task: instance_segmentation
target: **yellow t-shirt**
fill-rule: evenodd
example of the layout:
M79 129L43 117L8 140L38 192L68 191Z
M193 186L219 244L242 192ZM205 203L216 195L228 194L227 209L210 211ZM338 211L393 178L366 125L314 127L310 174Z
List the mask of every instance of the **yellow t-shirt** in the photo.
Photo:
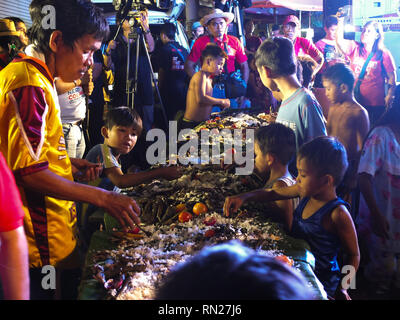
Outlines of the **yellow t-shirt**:
M11 63L0 72L0 150L6 159L8 165L16 177L27 175L46 169L66 179L73 181L71 163L66 151L60 116L60 111L53 79L47 67L43 61L32 57L23 56ZM55 266L74 251L76 244L76 210L74 202L58 199L43 195L40 190L36 192L19 186L25 212L24 225L29 247L29 257L30 267L38 267L51 264Z

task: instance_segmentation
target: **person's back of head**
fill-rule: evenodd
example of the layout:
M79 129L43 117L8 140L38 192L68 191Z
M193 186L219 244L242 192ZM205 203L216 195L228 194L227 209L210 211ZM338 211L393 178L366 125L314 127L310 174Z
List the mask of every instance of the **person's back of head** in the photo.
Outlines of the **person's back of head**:
M296 72L296 68L297 60L295 56L293 44L291 41L286 38L282 37L267 38L259 47L256 52L255 57L255 62L258 69L264 66L271 70L276 76L288 76L292 75Z
M169 40L175 40L176 28L174 24L169 22L164 24L163 24L160 30L160 34L164 34Z
M200 59L202 65L206 58L210 57L214 59L218 58L219 57L227 59L228 57L224 50L217 45L212 43L209 43L202 52L201 54L201 58Z
M297 160L305 159L310 167L314 168L318 175L318 176L331 175L333 178L335 186L339 185L343 178L348 166L347 153L345 148L341 142L337 138L328 136L320 136L302 145L297 154Z
M317 67L318 66L314 59L307 55L303 56L298 57L298 61L300 62L302 69L302 79L301 83L304 88L309 88L312 84L313 79L312 78L314 71Z
M51 34L56 30L62 31L62 39L64 43L72 48L74 47L74 42L85 35L92 35L96 40L102 40L107 38L109 31L109 27L106 18L102 15L102 10L89 1L85 0L33 0L30 5L30 12L32 23L30 30L30 35L31 41L42 53L51 53L49 45Z
M350 68L350 67L343 63L337 63L328 67L324 72L322 76L324 80L325 79L329 81L333 84L338 88L343 84L347 85L349 92L352 92L353 90L355 79L353 72Z
M128 107L124 106L118 107L109 109L106 115L104 126L110 130L115 126L133 127L133 129L137 131L137 135L140 136L143 128L141 118L137 111Z
M227 243L205 248L200 252L185 262L177 265L164 279L156 292L155 300L274 300L299 300L314 299L303 277L288 266L274 258L255 251L243 245L237 241L232 241Z
M262 153L265 155L269 153L273 154L283 165L288 165L288 164L294 156L296 152L296 142L295 135L293 130L280 123L272 123L267 126L262 127L258 128L255 132L255 141L258 145Z

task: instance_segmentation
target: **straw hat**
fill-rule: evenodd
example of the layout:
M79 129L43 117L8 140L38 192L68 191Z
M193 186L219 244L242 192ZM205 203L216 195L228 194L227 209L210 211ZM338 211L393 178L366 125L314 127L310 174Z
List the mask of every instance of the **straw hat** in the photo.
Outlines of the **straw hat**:
M203 17L200 21L200 23L204 26L206 26L209 22L211 20L217 18L224 18L228 24L232 22L234 18L234 14L233 13L225 12L220 9L217 8L213 10L212 9L211 13Z
M0 19L0 36L18 36L20 35L20 31L16 31L15 25L13 21L8 19Z

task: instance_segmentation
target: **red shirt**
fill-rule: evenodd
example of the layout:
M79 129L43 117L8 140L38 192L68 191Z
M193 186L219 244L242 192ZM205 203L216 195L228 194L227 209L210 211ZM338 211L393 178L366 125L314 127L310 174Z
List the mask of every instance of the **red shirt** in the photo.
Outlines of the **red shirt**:
M382 57L378 60L376 53L372 58L368 64L364 78L361 83L360 92L362 99L360 102L363 106L385 106L385 79L389 73L395 72L395 65L393 57L388 50L384 49L383 52ZM344 48L346 50L345 53L351 61L350 66L354 73L357 82L357 80L359 75L368 56L366 52L361 55L359 49L360 43L355 41L350 41L348 46Z
M14 177L9 169L5 160L4 156L0 153L0 232L6 232L11 231L23 225L24 212L22 208L23 207L19 191L16 185Z
M313 42L305 38L299 37L297 37L294 43L294 48L296 57L297 56L301 56L308 55L312 57L315 61L319 63L320 61L320 52Z
M239 39L233 36L225 34L222 41L214 38L214 42L219 46L225 51L224 44L225 42L227 45L227 50L228 58L226 63L227 67L228 73L235 72L235 60L239 65L247 61L247 57L244 51L244 49ZM200 60L201 54L204 49L208 43L212 42L209 36L205 35L197 39L193 46L188 59L193 62L197 62Z

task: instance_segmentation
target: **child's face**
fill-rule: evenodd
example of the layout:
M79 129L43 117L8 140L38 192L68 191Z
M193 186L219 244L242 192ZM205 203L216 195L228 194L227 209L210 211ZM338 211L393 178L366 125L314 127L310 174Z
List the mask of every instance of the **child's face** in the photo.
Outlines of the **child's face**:
M254 149L255 154L254 165L255 170L258 174L262 176L267 172L269 171L269 166L267 160L267 156L263 154L258 143L259 142L255 142Z
M216 57L218 58L211 58L207 59L208 71L213 74L216 75L220 75L223 71L224 66L225 62L225 58L221 57Z
M318 175L317 171L307 163L307 159L303 158L297 158L297 163L298 175L296 179L297 183L299 187L299 194L300 198L307 197L311 197L315 195L321 191L325 181L322 177Z
M132 150L136 143L138 138L137 131L132 127L114 125L111 130L106 128L105 129L104 137L105 139L105 144L112 148L119 154L127 154Z
M328 98L331 103L336 103L340 102L342 97L342 93L339 87L335 84L328 80L323 78L323 85L325 89L325 93L327 98Z
M328 28L325 27L324 29L326 33L326 38L330 40L335 40L336 38L337 25L332 25Z

